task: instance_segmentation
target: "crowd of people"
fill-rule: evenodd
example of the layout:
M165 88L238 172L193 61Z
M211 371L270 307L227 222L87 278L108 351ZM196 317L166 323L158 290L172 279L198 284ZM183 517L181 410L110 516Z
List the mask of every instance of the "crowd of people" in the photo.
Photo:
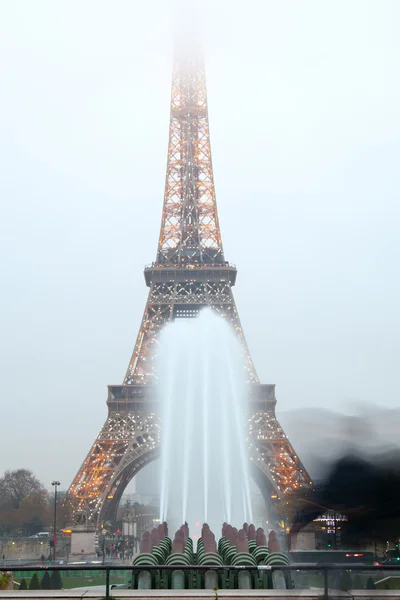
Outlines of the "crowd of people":
M113 540L112 543L105 545L104 550L105 558L107 559L128 560L132 559L138 550L139 539L131 536L127 538ZM99 556L101 556L103 552L99 551Z

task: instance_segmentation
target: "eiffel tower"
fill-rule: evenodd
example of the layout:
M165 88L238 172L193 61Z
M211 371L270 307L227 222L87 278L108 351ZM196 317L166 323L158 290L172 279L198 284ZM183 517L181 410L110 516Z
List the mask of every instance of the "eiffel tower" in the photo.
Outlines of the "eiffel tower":
M270 497L281 498L300 489L310 489L312 485L310 478L275 416L275 386L260 384L247 347L232 292L236 279L237 269L225 259L222 243L216 204L210 141L205 69L201 50L193 45L190 51L175 53L173 68L167 170L161 226L156 261L144 269L145 281L150 290L138 336L122 385L108 385L108 418L69 488L68 497L75 523L90 524L98 529L105 520L113 520L123 492L130 481L141 469L159 456L161 428L156 400L153 391L156 380L155 359L160 329L171 319L195 317L203 306L209 306L230 322L242 342L249 389L248 409L248 443L252 475L267 501Z

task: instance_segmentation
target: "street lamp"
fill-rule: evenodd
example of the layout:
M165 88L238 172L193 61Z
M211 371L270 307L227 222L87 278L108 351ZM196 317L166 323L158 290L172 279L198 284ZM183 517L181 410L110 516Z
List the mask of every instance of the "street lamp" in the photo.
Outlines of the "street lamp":
M54 502L54 512L53 533L53 561L57 560L56 559L56 534L57 528L56 528L57 506L57 487L61 485L59 481L54 481L53 480L52 485L55 489Z
M105 562L105 544L106 530L104 529L102 529L102 563L104 566Z
M137 534L137 528L138 520L135 515L133 519L133 532L134 550L135 555L137 552L137 543L138 539Z

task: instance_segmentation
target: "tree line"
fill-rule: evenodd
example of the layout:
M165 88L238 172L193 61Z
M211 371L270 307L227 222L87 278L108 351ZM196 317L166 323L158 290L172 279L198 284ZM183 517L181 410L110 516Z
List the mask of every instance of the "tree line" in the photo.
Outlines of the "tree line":
M53 526L54 494L47 491L44 486L30 470L26 469L8 470L0 479L0 535L4 536L15 535L30 536ZM65 526L68 520L67 509L62 505L66 493L61 491L57 495L57 527L61 528Z

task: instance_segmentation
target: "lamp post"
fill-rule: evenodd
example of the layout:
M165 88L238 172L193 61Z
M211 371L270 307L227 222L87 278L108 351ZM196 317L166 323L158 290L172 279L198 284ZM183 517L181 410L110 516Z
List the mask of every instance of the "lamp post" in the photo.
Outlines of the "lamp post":
M102 529L102 563L104 566L105 562L105 544L106 530L104 529Z
M56 521L57 513L57 488L60 484L60 482L58 481L54 481L53 480L52 485L55 489L54 502L54 512L53 533L53 561L57 560L56 559L56 539L57 525Z
M134 551L133 551L135 556L137 552L137 540L138 542L137 533L137 520L136 516L134 516L133 521L133 535Z

